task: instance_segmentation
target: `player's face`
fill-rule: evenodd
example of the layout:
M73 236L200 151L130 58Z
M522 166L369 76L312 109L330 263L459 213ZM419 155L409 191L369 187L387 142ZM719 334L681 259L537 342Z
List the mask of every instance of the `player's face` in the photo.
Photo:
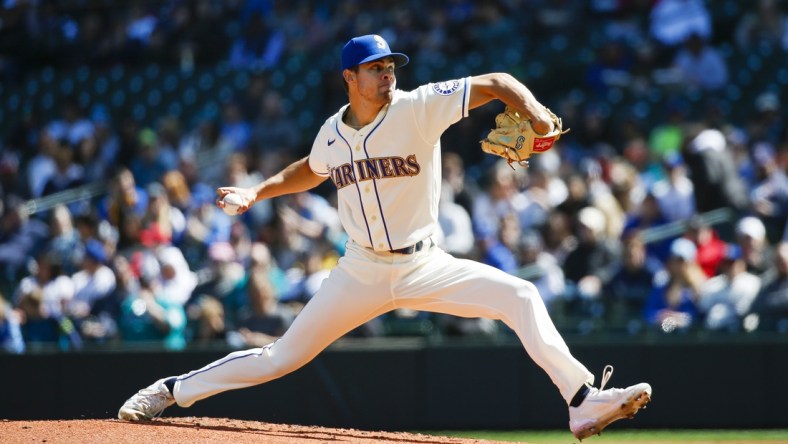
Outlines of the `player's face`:
M393 92L396 87L395 65L392 58L388 57L360 65L357 78L357 87L360 96L366 100L382 105L390 102L393 96Z

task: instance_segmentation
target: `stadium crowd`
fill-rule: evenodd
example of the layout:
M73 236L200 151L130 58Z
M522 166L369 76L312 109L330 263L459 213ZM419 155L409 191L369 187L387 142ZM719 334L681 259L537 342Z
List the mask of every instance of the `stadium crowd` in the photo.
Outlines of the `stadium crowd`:
M317 123L344 102L337 65L337 45L358 34L379 33L415 62L401 73L400 87L416 86L414 70L422 63L460 77L502 67L515 73L572 128L555 149L533 158L528 169L516 169L480 152L478 143L500 110L490 106L451 128L443 142L443 187L437 243L452 254L481 261L536 283L560 330L582 334L605 331L628 334L710 332L788 332L788 131L783 103L788 71L741 94L739 70L722 53L765 51L783 61L788 50L788 17L784 1L770 0L742 3L726 22L718 11L733 3L695 0L563 1L527 0L410 2L235 0L170 0L125 2L8 0L0 8L0 76L5 90L21 87L29 76L46 68L106 70L116 66L176 65L182 69L223 63L254 74L242 92L222 102L218 113L187 122L163 111L143 119L121 116L104 103L82 103L76 91L55 100L56 117L46 120L32 104L16 116L6 115L0 155L0 342L4 350L18 353L44 344L75 350L88 344L157 343L172 350L220 340L236 347L265 344L283 332L343 253L346 237L339 222L330 182L308 192L260 203L242 217L229 217L214 205L217 185L250 186L309 152L312 136L297 120L286 94L270 85L269 72L295 57L314 60L325 97ZM500 323L399 310L351 331L350 336L448 335L461 336L509 334ZM538 55L543 70L573 51L582 55L576 85L536 74L540 68L525 61ZM473 54L487 51L513 58L510 65L473 66ZM661 97L647 114L638 106L617 106L619 95L644 99L658 93ZM586 46L566 48L567 42L585 41ZM500 51L504 41L516 55Z

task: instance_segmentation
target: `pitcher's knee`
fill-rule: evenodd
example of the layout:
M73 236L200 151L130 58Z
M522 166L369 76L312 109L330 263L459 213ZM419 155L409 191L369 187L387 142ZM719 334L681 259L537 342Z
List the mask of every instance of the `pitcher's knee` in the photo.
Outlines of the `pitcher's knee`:
M537 299L541 302L541 297L536 286L532 283L528 281L523 281L517 289L517 296L524 301L529 302Z
M280 349L275 351L269 350L264 350L264 353L269 353L269 357L268 364L271 375L277 378L283 376L296 370L309 362L311 358L303 357L291 350L289 351L284 351Z

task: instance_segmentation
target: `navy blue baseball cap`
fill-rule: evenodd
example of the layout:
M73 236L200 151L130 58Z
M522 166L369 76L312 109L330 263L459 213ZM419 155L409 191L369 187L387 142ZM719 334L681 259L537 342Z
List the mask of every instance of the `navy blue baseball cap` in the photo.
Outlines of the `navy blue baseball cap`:
M404 54L391 52L389 45L380 35L364 35L352 39L345 44L342 51L342 70L385 57L391 57L394 59L395 67L403 66L409 62L409 57Z

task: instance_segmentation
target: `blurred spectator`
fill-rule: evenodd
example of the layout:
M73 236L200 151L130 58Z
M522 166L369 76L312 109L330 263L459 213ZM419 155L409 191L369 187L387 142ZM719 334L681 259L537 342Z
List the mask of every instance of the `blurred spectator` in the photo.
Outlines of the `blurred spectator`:
M556 1L539 1L534 3L535 11L535 24L541 32L554 33L568 33L573 31L572 24L579 20L583 13L581 5L573 1L561 0Z
M623 239L621 260L614 263L610 280L606 283L602 293L607 307L608 318L613 324L624 318L627 322L639 318L644 309L645 304L653 287L655 278L662 267L662 263L656 258L648 254L640 230L631 230L626 232Z
M50 229L49 239L45 250L49 251L55 255L61 263L62 268L65 273L70 275L76 272L76 269L79 265L81 247L82 241L79 233L74 224L71 213L67 207L63 205L57 205L53 209L50 215L49 225Z
M473 248L475 240L472 227L472 221L467 211L460 205L454 201L452 188L448 183L444 182L441 188L441 198L439 204L439 211L438 220L440 228L439 239L436 239L437 244L446 251L454 255L467 256Z
M125 167L121 167L116 174L110 186L109 193L97 204L98 215L120 229L120 245L126 247L136 239L126 239L124 225L127 219L134 218L141 220L147 212L149 197L143 188L139 187L132 172Z
M651 129L649 135L649 149L654 156L661 159L667 159L671 156L679 153L684 142L684 126L688 108L686 104L679 100L669 100L665 107L665 121L654 125Z
M788 242L782 242L777 248L777 253L775 259L776 273L764 279L763 286L751 307L751 316L745 317L745 328L749 330L776 331L783 333L788 332Z
M79 104L75 97L68 97L62 102L61 113L61 118L52 121L46 126L54 139L63 141L60 144L70 146L77 146L83 139L92 135L94 131L93 123L84 115L84 110Z
M70 277L74 285L74 297L66 303L66 314L80 327L83 320L87 319L97 301L108 297L114 292L116 285L116 277L113 271L107 266L109 259L105 246L99 241L95 239L88 239L84 245L84 254L80 269Z
M165 190L170 204L184 214L190 209L192 196L191 195L191 191L184 175L178 170L171 170L164 174L161 183Z
M175 350L185 348L186 342L184 334L186 323L186 315L182 304L161 294L160 277L160 267L156 257L146 251L135 255L132 266L137 268L139 275L139 287L130 286L121 307L121 312L119 325L121 334L124 341L133 342L160 342L165 348Z
M661 44L670 47L678 45L694 34L704 38L710 38L712 33L712 24L710 14L702 0L659 0L654 5L649 18L651 35Z
M173 246L162 246L157 249L156 256L160 265L160 285L157 291L157 297L182 306L188 301L197 284L197 276L190 268L181 250Z
M23 204L14 194L7 197L4 201L0 201L0 280L4 288L4 292L10 293L16 285L21 273L24 273L29 258L38 254L38 250L48 237L49 233L47 224L35 218L31 218Z
M521 268L516 272L517 276L533 283L537 288L548 310L552 312L556 310L556 306L560 304L566 293L566 287L564 273L554 257L545 251L542 237L537 231L528 231L523 234L520 243L520 256Z
M121 147L116 128L111 120L108 109L103 105L95 105L91 112L91 117L94 127L94 132L93 137L97 146L96 150L97 163L102 164L106 166L105 177L109 177L115 167Z
M756 143L752 150L755 160L756 170L755 185L750 193L750 199L754 213L764 223L767 234L767 240L775 243L780 240L782 232L788 221L788 176L785 169L781 168L772 146L764 142Z
M218 309L214 306L213 301L218 302L222 311L222 323L229 328L234 328L238 314L247 302L244 287L247 283L244 267L237 260L235 251L229 242L214 242L208 249L208 265L198 271L199 283L195 288L187 310L190 319L198 318L203 322L207 322L204 317L203 309L208 310L211 314L216 314ZM215 324L217 321L212 321L208 324Z
M161 245L177 244L180 240L186 228L186 219L181 210L174 206L170 205L169 197L164 186L157 182L152 182L146 187L146 191L149 198L148 209L145 215L142 219L142 230L140 233L140 242L145 246L151 248Z
M762 221L756 217L750 216L746 216L738 221L736 228L736 241L742 252L742 256L746 264L747 271L756 275L761 276L773 267L772 252L769 247L766 237L766 230Z
M713 129L694 130L688 137L682 155L687 165L694 188L696 201L696 207L699 212L705 212L721 208L730 208L736 211L742 211L746 209L748 202L745 186L735 167L732 154L727 148L727 142L724 136L719 130Z
M570 217L574 217L581 209L589 206L591 202L589 194L588 185L581 175L577 174L572 174L564 180L566 180L568 193L566 199L555 209L559 212L565 214Z
M649 191L643 199L638 209L638 212L629 216L625 225L624 232L628 232L632 230L636 230L640 231L652 229L657 229L668 222L662 212L661 207L653 191ZM646 245L648 254L662 260L667 258L671 240L669 237L661 240L654 240Z
M30 263L30 274L21 279L14 293L13 300L15 305L19 306L25 298L37 299L36 304L40 306L40 313L46 318L58 318L63 316L66 306L74 297L76 289L73 281L70 276L65 274L62 266L63 260L53 252L41 252L34 261Z
M517 270L519 261L515 254L519 249L519 242L521 231L518 219L514 212L502 217L499 222L499 227L496 233L487 236L481 240L482 247L481 258L482 263L492 266L510 274L515 274Z
M27 178L30 196L35 198L43 195L45 185L49 179L56 173L57 167L55 160L55 153L60 147L60 143L54 136L51 131L45 129L40 131L40 135L37 147L37 154L28 161L25 171Z
M57 345L60 349L65 351L74 348L81 348L82 342L73 323L68 317L61 315L53 315L47 311L43 303L43 291L39 288L35 288L31 292L23 294L17 304L16 314L21 325L22 336L27 347L45 345Z
M207 258L207 252L210 245L215 242L225 242L229 240L232 222L231 218L215 205L216 196L215 191L204 184L199 184L192 189L192 205L186 217L186 228L181 242L179 246L189 264L193 264L195 268Z
M681 83L690 87L696 87L707 90L719 90L728 84L728 68L720 52L708 43L707 39L697 34L691 34L684 42L682 47L677 53L673 61L673 65L679 72L681 76Z
M74 151L72 147L62 141L55 149L53 155L56 167L52 175L45 180L41 195L44 196L62 191L85 184L85 175L84 168L76 163L74 159Z
M296 228L299 234L305 238L311 244L319 243L321 239L325 239L334 244L337 249L342 248L347 240L339 220L338 210L328 202L325 198L314 192L302 192L288 196L287 200L282 201L287 203L278 207L278 215L283 219L284 223L289 224Z
M273 151L296 149L301 141L301 131L285 108L284 98L280 92L274 89L266 90L260 100L258 118L252 123L251 132L251 142L255 149L263 153Z
M611 267L616 260L618 254L614 244L604 235L606 223L605 215L597 208L589 206L580 210L577 215L578 229L577 233L578 243L575 249L571 250L562 265L566 278L576 285L578 295L585 299L595 299L599 297L603 286L611 277Z
M737 331L741 329L741 322L745 314L749 312L751 305L761 288L761 278L746 271L746 265L741 256L741 250L736 244L729 244L720 267L721 274L708 280L701 286L698 304L700 312L703 314L705 327L711 330L720 330Z
M697 302L700 289L706 278L695 261L696 255L696 248L692 242L682 237L673 241L670 250L670 256L667 261L665 270L655 277L654 286L647 299L644 310L644 315L647 322L665 333L686 329L692 325L698 316Z
M473 183L469 183L466 176L465 165L463 158L457 153L443 150L441 155L442 157L441 166L444 185L449 187L453 201L465 209L469 216L473 211L473 200L478 191L473 187Z
M754 105L755 112L751 115L746 128L749 139L754 145L760 142L764 142L770 145L779 147L784 140L786 127L785 119L779 97L776 93L768 91L758 95L755 100Z
M203 117L195 129L183 137L178 148L178 153L181 163L180 167L190 186L194 186L197 181L207 184L212 187L224 182L225 167L224 160L233 153L233 146L230 140L221 137L218 123L208 117ZM199 177L194 176L199 172Z
M560 265L564 262L569 252L576 248L577 240L574 234L572 221L568 215L562 212L553 212L548 217L547 222L541 230L545 245L545 251L555 258Z
M678 153L667 156L663 161L667 171L668 177L655 183L652 188L652 192L658 203L662 214L669 223L678 220L688 219L695 214L695 201L694 188L692 182L688 176L683 161Z
M223 183L227 186L248 187L262 182L264 178L260 172L256 171L250 171L249 159L247 155L243 153L234 153L226 160L226 177ZM269 222L273 216L273 203L269 200L264 200L256 204L242 216L242 219L248 219L252 225L258 226Z
M149 128L142 129L138 136L138 150L135 156L131 160L129 168L134 176L136 183L143 188L154 182L159 182L164 174L168 171L177 168L177 158L173 149L160 144L159 137L155 131Z
M19 317L14 311L2 295L0 295L0 350L9 353L14 353L18 354L25 352L25 346L20 326Z
M91 183L102 181L107 177L110 164L101 154L98 150L100 149L96 136L93 134L82 139L74 148L74 160L76 164L82 167L84 173L83 178L84 182Z
M602 97L612 88L628 89L632 84L632 77L631 72L633 68L634 61L631 53L628 47L621 40L608 39L601 44L597 51L597 56L587 69L585 73L585 82L595 93Z
M735 42L742 50L749 51L755 48L761 44L765 44L775 48L781 48L788 52L788 18L779 0L758 0L754 2L747 2L748 9L738 20L735 30Z
M569 192L567 185L564 180L560 175L561 161L560 155L555 150L550 150L535 158L529 159L529 183L528 187L525 191L530 198L545 208L547 213L562 203L567 199ZM545 219L542 224L546 223L547 214L545 214ZM473 198L469 195L469 199Z
M706 222L700 217L696 216L689 220L685 236L695 244L697 250L696 261L708 278L715 276L719 273L719 266L725 256L727 247L725 242L720 239L716 231Z
M235 152L246 150L249 144L251 133L251 126L238 103L229 102L223 105L220 128L220 137L228 141Z
M225 321L226 317L226 313L222 302L207 294L201 294L193 303L187 307L187 317L193 324L191 341L199 343L209 343L213 341L222 341L226 339L227 327Z
M268 26L262 14L251 14L243 25L243 31L233 43L229 57L230 62L234 67L260 70L270 68L277 65L284 49L285 43L285 35L278 27Z
M248 312L241 317L238 323L238 329L236 333L227 337L232 345L237 347L248 346L262 346L272 342L286 331L294 319L294 314L285 306L280 304L269 276L269 269L271 265L271 257L268 249L263 243L255 243L252 248L251 262L248 274L247 294L248 298Z

